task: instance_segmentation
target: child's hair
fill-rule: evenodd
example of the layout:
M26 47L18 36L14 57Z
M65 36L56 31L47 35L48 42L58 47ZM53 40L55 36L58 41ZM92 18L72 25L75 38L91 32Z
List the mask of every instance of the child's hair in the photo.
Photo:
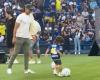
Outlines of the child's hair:
M54 39L54 43L59 44L63 43L64 40L62 36L57 36L55 40Z

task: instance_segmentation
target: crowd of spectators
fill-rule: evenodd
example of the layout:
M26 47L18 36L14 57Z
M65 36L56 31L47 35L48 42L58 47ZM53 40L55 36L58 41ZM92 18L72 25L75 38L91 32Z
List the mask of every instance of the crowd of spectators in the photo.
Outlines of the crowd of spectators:
M95 21L95 9L98 8L97 4L95 0L0 0L1 5L0 6L0 23L4 23L5 21L5 17L4 12L7 7L11 7L12 8L14 13L13 14L16 18L23 10L23 8L25 4L29 3L33 5L33 14L36 20L40 23L42 30L41 38L44 40L48 41L52 41L55 37L59 35L64 37L65 42L63 42L67 45L70 45L75 42L73 40L75 36L74 35L77 29L81 32L80 39L82 44L91 44L89 43L93 42L94 37ZM48 1L47 3L40 1ZM0 31L0 37L2 33ZM81 47L84 48L84 46ZM69 49L68 46L67 49ZM49 5L46 5L47 4Z
M83 49L86 48L85 44L91 45L92 41L93 43L94 36L95 30L94 32L95 26L95 9L98 8L98 7L95 1L90 1L90 2L87 0L82 0L84 1L80 0L75 1L77 0L50 0L49 5L49 6L45 11L44 17L45 29L48 33L49 31L49 37L51 40L56 37L56 36L61 35L63 36L65 40L64 44L68 45L66 47L69 51L70 47L69 45L72 45L74 43L74 39L75 35L77 29L79 29L81 33L80 38L81 44L83 44L82 47ZM76 1L81 1L79 2Z

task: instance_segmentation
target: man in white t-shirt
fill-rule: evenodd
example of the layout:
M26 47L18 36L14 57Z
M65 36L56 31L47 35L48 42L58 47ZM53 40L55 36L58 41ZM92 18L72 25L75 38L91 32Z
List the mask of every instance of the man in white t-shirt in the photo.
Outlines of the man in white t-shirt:
M31 23L30 14L32 10L32 5L28 4L26 5L25 6L25 12L21 14L17 17L14 29L13 38L13 40L12 40L15 45L15 51L13 55L10 60L9 64L8 65L7 73L10 74L12 74L12 66L15 59L17 55L17 54L21 51L19 50L23 48L24 56L25 60L24 58L25 73L24 71L25 74L30 73L35 73L29 69L28 68L28 61L29 61L28 57L29 59L28 55L30 42L29 37L30 37L29 30Z

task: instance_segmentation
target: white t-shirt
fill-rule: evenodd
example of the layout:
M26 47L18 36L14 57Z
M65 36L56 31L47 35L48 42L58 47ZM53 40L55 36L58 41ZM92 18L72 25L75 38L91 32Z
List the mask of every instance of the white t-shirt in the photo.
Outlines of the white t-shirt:
M18 28L16 33L16 37L27 38L28 38L30 37L29 33L29 29L31 22L30 15L28 15L24 13L23 13L19 15L16 20L17 21L15 22L20 24L19 28Z
M37 29L37 32L41 32L41 28L39 22L35 21Z
M86 17L90 14L87 12L83 11L82 13L83 17Z
M73 5L73 2L69 2L69 5Z
M82 33L78 32L77 32L75 36L75 38L80 38L80 34Z
M31 35L37 35L38 37L38 34L36 33L41 32L41 28L39 23L35 20L33 20L30 27L30 39L32 39Z

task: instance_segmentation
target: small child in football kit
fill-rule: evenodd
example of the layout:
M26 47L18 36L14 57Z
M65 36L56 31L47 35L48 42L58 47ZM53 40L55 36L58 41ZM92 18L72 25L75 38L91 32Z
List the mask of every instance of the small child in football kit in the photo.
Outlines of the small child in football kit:
M60 48L59 44L63 42L63 38L61 36L57 36L53 43L53 44L50 45L46 51L45 55L48 55L49 51L51 55L51 57L55 65L53 68L53 74L56 74L57 76L61 76L62 67L62 63L60 57L60 55L63 53L60 52Z

